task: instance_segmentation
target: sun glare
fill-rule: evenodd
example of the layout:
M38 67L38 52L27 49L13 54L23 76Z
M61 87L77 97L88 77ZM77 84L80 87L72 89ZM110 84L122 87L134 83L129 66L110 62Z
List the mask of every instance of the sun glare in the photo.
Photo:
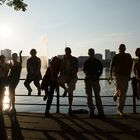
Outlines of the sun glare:
M3 102L3 110L5 110L9 109L10 105L9 106L10 101L9 96L9 88L7 87L6 86L5 91Z
M13 37L14 33L14 31L13 26L9 23L10 24L4 23L6 24L2 23L4 24L0 24L0 37L8 39L6 38L10 38L9 39Z

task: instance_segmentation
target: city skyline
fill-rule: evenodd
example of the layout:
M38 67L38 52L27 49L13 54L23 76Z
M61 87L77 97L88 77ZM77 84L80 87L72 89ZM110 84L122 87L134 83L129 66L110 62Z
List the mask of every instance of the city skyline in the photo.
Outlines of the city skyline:
M107 0L70 0L72 1L64 0L52 0L32 1L24 0L28 5L26 12L20 12L15 11L11 8L4 5L0 6L0 16L1 20L0 25L0 49L8 48L17 53L21 50L23 50L23 55L29 54L29 51L33 48L37 49L39 57L40 55L47 56L50 58L56 55L64 54L64 50L65 46L69 46L72 50L72 54L75 56L84 56L88 54L88 48L94 48L96 53L104 54L105 48L118 52L119 44L124 43L127 49L126 52L130 53L135 58L135 52L136 48L140 46L140 42L139 38L140 34L140 27L139 29L140 21L139 17L140 9L140 1L136 0Z
M97 59L99 55L99 59L102 60L103 60L103 55L105 55L104 61L105 60L107 60L112 58L114 54L115 56L116 52L111 50L107 49L105 49L104 52L106 54L97 53L95 53L95 56L97 56ZM3 56L7 57L11 59L12 53L15 53L11 51L13 50L11 50L7 48L5 49L0 50L0 55L5 55ZM76 56L79 57L84 57L85 56L88 57L88 53L87 55L86 55L81 56L83 55ZM25 57L30 57L30 53L29 55L22 55ZM61 54L63 55L58 55L56 56L60 57L65 54ZM42 57L48 57L46 56L39 56ZM110 54L113 52L113 55ZM106 50L107 50L107 54L106 51ZM47 58L50 59L52 58Z

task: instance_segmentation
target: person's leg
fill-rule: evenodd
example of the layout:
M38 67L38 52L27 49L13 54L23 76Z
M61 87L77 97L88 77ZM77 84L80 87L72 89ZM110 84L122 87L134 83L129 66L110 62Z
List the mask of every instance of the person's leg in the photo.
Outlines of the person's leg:
M67 89L64 83L60 83L59 86L60 84L60 88L61 86L64 90L64 92L62 96L65 97L67 96Z
M3 101L4 95L5 87L1 82L0 89L0 115L2 113L3 107Z
M100 86L99 81L93 81L93 88L95 96L95 99L98 111L98 116L100 117L104 117L104 114L102 102L100 95L100 88L101 90Z
M14 94L14 90L12 86L10 84L9 87L9 91L10 103L10 109L12 106L12 109L16 107L14 105L15 101Z
M124 77L124 75L122 78L122 75L119 79L120 85L120 92L121 94L120 95L118 107L118 111L122 113L123 115L123 111L125 103L126 98L126 94L128 87L128 77Z
M72 113L72 109L73 97L73 91L74 91L76 86L77 78L74 78L66 84L68 84L67 93L68 91L68 95L69 109L69 115L73 114Z
M46 104L45 116L49 115L49 111L52 103L54 91L56 86L56 83L51 82L50 85L50 91L48 95L48 98Z
M91 80L90 79L86 79L85 77L85 89L87 97L87 102L90 114L89 112L89 116L92 117L94 116L94 110L95 108L93 103L92 92L92 85L93 87L92 83L93 84Z
M32 80L28 78L26 79L25 80L24 84L28 91L28 95L31 95L32 90L30 86L30 84L32 81Z
M12 105L12 108L15 112L15 90L19 82L19 79L12 79L9 84L9 88L11 99L10 97ZM14 82L13 83L13 81L14 81Z
M50 80L47 80L45 83L44 87L45 95L43 98L44 102L46 100L50 92Z
M38 92L38 96L42 95L41 94L40 81L39 83L40 80L39 79L35 79L34 82L34 84L37 88Z
M67 89L65 85L66 81L66 77L67 78L65 75L61 74L60 75L57 81L59 86L63 88L64 90L63 97L66 97L67 93Z
M0 115L2 113L3 105L3 89L0 85Z
M117 101L117 97L119 97L121 93L120 92L120 83L117 76L115 78L115 92L113 96L113 100L116 102Z

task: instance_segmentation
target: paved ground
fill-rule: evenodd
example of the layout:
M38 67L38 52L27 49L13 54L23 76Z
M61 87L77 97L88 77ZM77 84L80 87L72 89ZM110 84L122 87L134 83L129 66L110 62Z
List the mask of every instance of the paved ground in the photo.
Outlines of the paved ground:
M90 118L89 119L88 114L76 114L75 116L71 117L66 114L53 114L47 118L43 118L43 114L33 113L17 113L17 115L16 116L12 116L4 115L4 125L6 129L6 133L8 137L8 140L12 140L10 139L17 140L55 140L139 140L140 138L140 114L127 114L128 118L123 118L117 115L109 115L106 119ZM0 138L0 140L2 140L2 138Z

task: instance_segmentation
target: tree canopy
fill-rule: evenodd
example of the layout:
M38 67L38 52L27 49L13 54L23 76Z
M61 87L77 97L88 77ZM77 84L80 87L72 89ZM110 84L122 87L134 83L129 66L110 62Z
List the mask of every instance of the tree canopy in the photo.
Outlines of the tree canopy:
M20 11L18 10L26 11L27 4L23 2L25 0L0 0L0 5L6 4L7 5L13 8L15 9L13 10Z

